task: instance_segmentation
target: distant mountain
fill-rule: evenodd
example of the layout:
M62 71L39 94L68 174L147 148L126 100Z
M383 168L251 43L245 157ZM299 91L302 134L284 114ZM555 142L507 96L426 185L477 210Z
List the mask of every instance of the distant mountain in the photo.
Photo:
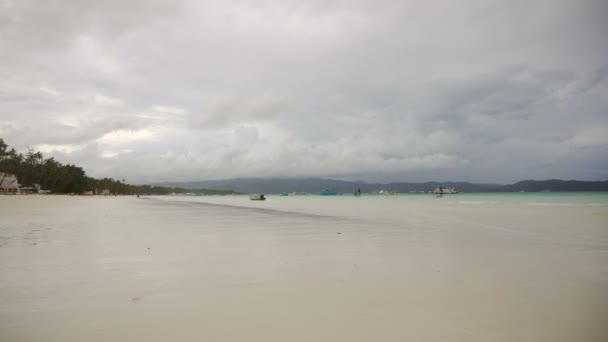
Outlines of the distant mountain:
M183 182L172 182L158 183L158 185L188 188L227 189L239 192L252 193L258 192L269 193L300 192L316 193L326 189L330 189L335 191L348 193L353 192L359 187L364 191L370 191L375 190L377 186L371 184L327 179L309 178L302 179L300 178L289 179L283 178L270 178L266 179L252 178L245 178L241 179L234 179L211 181Z
M237 192L248 193L260 192L265 193L274 193L297 192L317 193L325 189L336 191L342 193L353 193L358 187L363 192L373 192L383 190L404 193L410 192L431 191L439 186L446 187L453 187L460 192L513 192L524 191L528 192L551 191L608 191L608 181L543 180L543 181L527 180L508 185L492 184L477 184L466 182L435 182L415 183L403 182L381 183L369 183L316 178L243 178L239 179L233 179L210 181L186 182L171 182L159 183L154 185L185 188L199 188L223 190L229 189Z
M153 184L155 185L171 187L177 187L189 189L197 189L202 188L223 190L228 189L239 192L250 193L258 192L267 193L274 193L297 192L318 193L325 189L331 190L343 193L352 193L357 189L361 189L362 192L371 192L383 190L388 191L394 191L403 193L412 191L417 192L421 191L426 192L431 191L439 186L446 187L453 187L457 190L464 192L479 192L510 191L502 189L506 186L498 184L476 184L465 182L437 182L415 183L396 182L390 183L372 183L345 181L331 179L315 178L240 178L236 179L230 179L210 181L186 182L168 182Z
M521 191L532 192L547 191L545 190L561 192L584 191L608 191L608 181L587 181L565 180L560 180L555 179L551 180L546 180L542 181L528 180L521 181L514 184L503 186L500 191L511 192Z

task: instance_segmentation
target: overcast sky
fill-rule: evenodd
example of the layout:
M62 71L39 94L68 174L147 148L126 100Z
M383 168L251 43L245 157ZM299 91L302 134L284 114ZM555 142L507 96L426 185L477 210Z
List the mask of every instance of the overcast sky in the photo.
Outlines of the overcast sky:
M567 0L379 1L187 1L110 0L98 1L62 0L52 1L0 0L0 137L20 151L32 147L62 162L82 165L90 176L124 178L131 183L247 177L321 177L375 181L415 181L442 180L508 183L523 179L608 180L608 1Z

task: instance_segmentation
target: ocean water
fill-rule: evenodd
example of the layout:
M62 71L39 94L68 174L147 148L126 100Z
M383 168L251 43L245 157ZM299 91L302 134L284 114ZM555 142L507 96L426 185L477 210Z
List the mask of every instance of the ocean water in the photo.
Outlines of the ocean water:
M518 193L514 194L457 194L436 198L431 195L370 196L269 196L267 201L250 201L247 196L214 196L204 197L164 196L149 198L122 197L0 196L0 341L236 341L604 341L608 340L608 204L607 193Z

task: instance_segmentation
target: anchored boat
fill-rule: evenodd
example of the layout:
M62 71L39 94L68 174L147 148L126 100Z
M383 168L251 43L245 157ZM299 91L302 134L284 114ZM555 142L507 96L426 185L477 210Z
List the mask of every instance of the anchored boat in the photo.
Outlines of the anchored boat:
M266 199L264 194L250 194L249 196L250 200L264 200Z
M440 187L438 187L434 189L433 193L437 195L450 194L457 194L460 192L454 189L456 188L452 187L448 187L444 188Z

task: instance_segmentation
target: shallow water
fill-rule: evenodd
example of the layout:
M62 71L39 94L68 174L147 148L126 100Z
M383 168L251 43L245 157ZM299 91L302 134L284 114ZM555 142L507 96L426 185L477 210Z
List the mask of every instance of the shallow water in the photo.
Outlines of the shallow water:
M204 341L324 341L608 341L608 196L600 194L512 194L463 194L439 199L428 195L351 197L271 196L264 202L250 201L246 196L125 198L84 198L57 196L0 196L0 341Z

